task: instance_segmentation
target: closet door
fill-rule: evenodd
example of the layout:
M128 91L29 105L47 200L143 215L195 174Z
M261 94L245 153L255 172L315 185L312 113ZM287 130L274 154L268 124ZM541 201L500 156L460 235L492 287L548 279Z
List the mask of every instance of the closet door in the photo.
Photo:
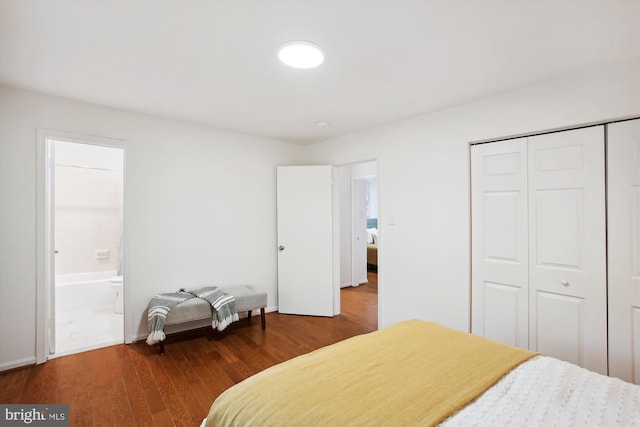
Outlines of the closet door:
M524 348L528 348L528 305L527 284L528 280L527 213L527 157L526 138L471 146L472 190L472 333L508 344Z
M607 152L608 198L608 247L609 279L608 283L609 301L609 339L610 375L618 377L626 381L640 384L640 138L640 120L608 124Z
M605 241L604 126L599 126L532 137L528 140L529 252L529 344L531 349L607 375L606 251Z

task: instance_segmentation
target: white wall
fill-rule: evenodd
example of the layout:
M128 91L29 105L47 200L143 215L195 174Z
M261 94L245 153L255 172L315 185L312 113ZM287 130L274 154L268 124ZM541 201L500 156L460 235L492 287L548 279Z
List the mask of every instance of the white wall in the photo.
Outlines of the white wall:
M381 238L379 275L380 313L379 323L381 327L409 318L431 320L462 330L469 330L470 265L469 164L468 142L573 125L600 120L640 114L640 64L636 61L559 78L532 87L457 107L421 116L413 119L313 145L308 152L314 161L335 164L377 158L379 163L379 192L381 213L379 224Z
M252 283L269 294L268 306L276 306L275 166L299 163L343 164L378 159L381 245L379 249L380 327L408 318L423 318L466 331L469 325L469 201L468 142L624 116L640 114L639 62L633 62L556 79L533 87L307 147L303 147L92 105L0 86L0 370L35 361L36 243L36 130L40 128L122 139L126 149L126 306L129 340L146 335L145 309L150 295L190 285Z
M127 329L134 332L124 338L128 341L146 335L145 311L149 299L154 293L174 291L178 288L208 284L222 285L251 283L268 293L268 306L276 307L275 166L300 162L304 149L299 146L112 109L0 86L0 370L33 362L35 358L36 320L36 179L37 129L41 128L124 140L126 152L126 191L125 296Z

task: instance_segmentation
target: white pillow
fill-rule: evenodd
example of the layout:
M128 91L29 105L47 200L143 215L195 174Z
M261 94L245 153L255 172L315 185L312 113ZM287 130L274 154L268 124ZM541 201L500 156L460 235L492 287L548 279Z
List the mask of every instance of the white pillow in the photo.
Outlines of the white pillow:
M367 229L367 244L371 244L374 243L374 239L373 234L374 229Z
M376 229L372 229L373 243L377 245L378 243L378 230Z

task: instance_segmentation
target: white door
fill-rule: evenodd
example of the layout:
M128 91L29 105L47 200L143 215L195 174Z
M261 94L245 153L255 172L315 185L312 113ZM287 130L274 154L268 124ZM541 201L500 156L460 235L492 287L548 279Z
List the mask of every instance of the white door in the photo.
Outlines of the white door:
M529 254L529 316L530 348L546 355L562 359L603 374L607 374L606 255L605 227L604 127L597 127L555 133L528 138Z
M609 315L609 374L640 385L640 120L608 124L607 154L608 168L608 205Z
M334 281L333 218L332 166L288 166L277 168L277 220L278 254L278 299L279 313L327 316L334 316L334 295L337 285Z
M352 194L352 243L353 247L352 256L352 270L353 274L352 283L354 286L368 282L367 275L367 180L359 178L352 178L351 192Z
M472 186L472 332L497 341L528 349L528 287L527 202L527 159L526 139L519 139L471 146Z

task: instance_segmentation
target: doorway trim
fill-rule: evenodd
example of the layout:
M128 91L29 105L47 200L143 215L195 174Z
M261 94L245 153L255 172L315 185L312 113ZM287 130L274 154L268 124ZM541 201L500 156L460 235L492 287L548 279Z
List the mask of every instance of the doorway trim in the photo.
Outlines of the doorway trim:
M52 306L51 289L53 277L54 257L55 248L52 236L54 223L52 202L53 166L51 162L51 147L50 140L57 140L122 149L124 159L123 182L123 230L126 234L127 176L127 149L125 140L112 138L86 135L47 129L37 129L37 159L36 235L36 365L46 362L51 354L49 348L49 333L51 327L56 327L52 323ZM124 286L124 337L131 336L127 323L128 311L126 301L128 292ZM123 275L126 270L126 248L123 248Z

